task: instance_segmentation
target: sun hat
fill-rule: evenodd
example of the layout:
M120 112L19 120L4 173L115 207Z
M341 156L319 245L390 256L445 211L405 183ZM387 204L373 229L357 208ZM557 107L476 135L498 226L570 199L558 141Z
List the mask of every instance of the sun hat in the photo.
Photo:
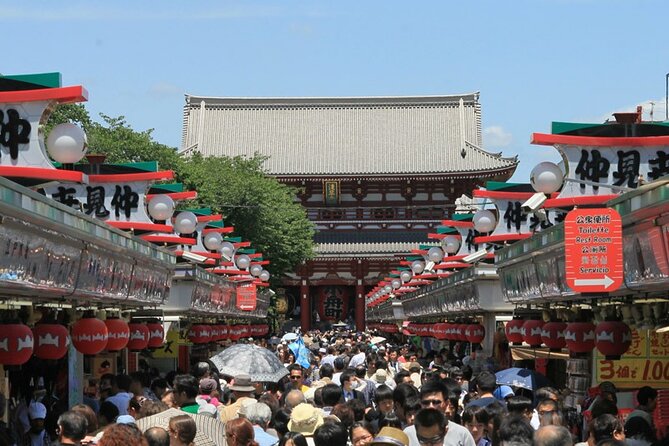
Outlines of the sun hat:
M386 370L382 369L377 369L374 375L373 374L373 379L378 383L382 384L386 382L388 378L388 376Z
M251 392L255 390L255 388L252 384L251 377L247 374L240 374L235 376L233 385L229 386L230 389L234 391L245 392Z
M378 445L401 446L409 446L409 437L401 430L396 428L390 427L383 427L379 432L376 437L374 437L370 444L374 446Z
M317 428L321 426L324 422L320 410L309 404L305 403L300 403L292 411L288 426L289 431L293 432L300 433L306 436L312 436Z
M241 400L239 408L236 415L240 416L245 417L247 413L249 407L255 404L257 404L257 401L253 398L248 398Z

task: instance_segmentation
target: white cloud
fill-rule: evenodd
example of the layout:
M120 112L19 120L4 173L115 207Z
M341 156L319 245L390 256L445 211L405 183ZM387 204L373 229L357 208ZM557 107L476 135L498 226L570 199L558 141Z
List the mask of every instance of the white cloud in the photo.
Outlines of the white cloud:
M503 127L499 126L489 126L484 129L483 134L483 138L484 144L486 148L492 149L500 147L505 147L511 144L513 139L512 134L506 131Z
M177 95L184 94L184 89L177 86L167 82L162 81L155 83L150 86L148 92L149 95L155 97L164 97Z

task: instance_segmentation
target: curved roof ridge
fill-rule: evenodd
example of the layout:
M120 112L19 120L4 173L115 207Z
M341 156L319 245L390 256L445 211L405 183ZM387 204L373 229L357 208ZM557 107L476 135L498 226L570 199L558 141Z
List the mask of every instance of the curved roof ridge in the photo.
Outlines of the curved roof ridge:
M301 97L256 97L234 96L209 96L185 94L186 105L198 106L203 101L208 105L227 105L231 106L240 105L250 106L255 105L320 105L377 104L413 104L456 103L461 99L478 102L480 91L466 93L445 95L417 95L395 96L335 96L311 97L307 96Z
M512 156L508 156L506 157L502 156L502 152L493 153L488 151L473 143L469 141L465 141L466 145L482 153L483 155L491 157L495 159L506 161L512 163L519 163L518 156L517 154Z

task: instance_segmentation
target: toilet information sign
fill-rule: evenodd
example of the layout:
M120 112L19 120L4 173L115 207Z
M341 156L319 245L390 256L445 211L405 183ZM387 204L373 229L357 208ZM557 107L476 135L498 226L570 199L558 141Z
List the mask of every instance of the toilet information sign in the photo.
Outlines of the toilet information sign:
M598 208L596 209L576 209L569 212L565 219L565 249L566 277L567 285L574 291L584 293L599 293L616 291L621 285L623 280L622 221L620 214L616 211L608 208Z

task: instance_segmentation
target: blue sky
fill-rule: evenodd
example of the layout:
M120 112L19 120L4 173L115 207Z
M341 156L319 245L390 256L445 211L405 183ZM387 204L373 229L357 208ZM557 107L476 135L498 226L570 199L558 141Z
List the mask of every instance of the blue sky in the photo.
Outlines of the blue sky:
M175 146L180 145L184 93L217 96L323 96L434 95L480 91L483 111L484 145L488 150L520 155L521 164L513 180L527 182L531 168L541 160L558 160L555 149L528 144L532 132L549 132L551 121L601 122L614 111L632 110L638 104L654 102L654 119L664 119L665 74L669 72L668 28L669 2L648 0L394 1L134 1L95 2L87 1L0 2L0 21L3 31L3 54L0 72L7 74L61 71L65 85L83 84L89 91L89 110L114 116L123 115L136 130L154 128L156 141Z

